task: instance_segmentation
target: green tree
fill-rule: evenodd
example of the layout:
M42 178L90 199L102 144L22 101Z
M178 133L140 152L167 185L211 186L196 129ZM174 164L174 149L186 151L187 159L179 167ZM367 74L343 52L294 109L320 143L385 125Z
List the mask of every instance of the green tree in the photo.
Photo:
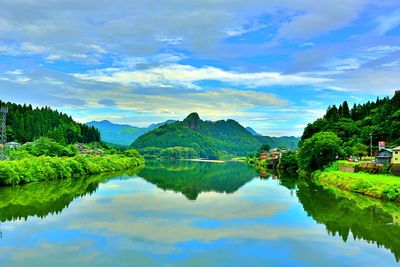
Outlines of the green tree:
M351 116L349 107L347 101L344 101L342 107L342 117L345 118L350 118Z
M303 170L310 171L314 171L320 169L334 161L342 154L341 145L342 141L335 133L331 132L321 132L316 134L312 137L304 141L300 150L298 157L299 168Z
M259 150L260 153L264 152L268 152L271 148L271 146L267 143L266 143L262 145Z
M354 145L352 149L354 155L358 156L360 159L361 160L363 156L365 156L369 153L367 152L368 150L368 146L365 145L361 143L357 143L359 144Z
M8 140L24 143L33 141L43 136L47 136L63 145L70 144L77 142L91 143L92 142L100 142L100 133L96 128L75 122L71 117L47 107L33 109L31 105L19 105L12 103L5 103L0 100L0 106L5 106L8 108L7 121L7 136Z
M289 151L284 153L283 153L280 160L279 167L281 169L289 171L294 171L298 169L297 155L296 154L294 151Z

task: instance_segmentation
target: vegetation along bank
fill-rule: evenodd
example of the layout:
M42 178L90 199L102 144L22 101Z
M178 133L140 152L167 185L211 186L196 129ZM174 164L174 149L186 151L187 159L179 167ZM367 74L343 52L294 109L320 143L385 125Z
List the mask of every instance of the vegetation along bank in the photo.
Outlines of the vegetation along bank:
M126 170L138 167L144 165L144 160L136 150L130 149L123 151L118 151L103 144L97 144L85 145L81 144L77 145L62 146L49 138L41 137L35 141L24 145L15 150L7 151L8 160L0 161L0 185L14 185L38 181L53 180L71 178L116 171ZM92 149L93 145L98 148Z
M333 106L328 108L325 116L308 125L305 129L297 151L273 151L267 146L263 146L258 153L248 158L248 162L259 167L276 167L282 169L297 170L301 176L311 177L323 184L334 186L341 189L366 195L376 198L394 201L400 201L400 177L396 176L400 173L399 147L400 143L399 121L400 107L400 90L392 98L388 97L361 105L354 104L351 110L346 101L337 107ZM382 142L384 145L389 143L391 147L382 147Z

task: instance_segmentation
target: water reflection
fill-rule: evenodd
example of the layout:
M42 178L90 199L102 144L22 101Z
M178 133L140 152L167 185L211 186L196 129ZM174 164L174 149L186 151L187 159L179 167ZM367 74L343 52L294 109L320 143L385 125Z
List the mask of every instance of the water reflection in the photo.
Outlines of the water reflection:
M62 180L42 182L32 183L24 185L9 187L0 187L0 222L16 220L22 219L26 220L29 216L36 216L40 218L44 218L50 214L59 214L75 199L86 195L90 195L96 191L99 185L109 179L116 177L131 177L134 173L139 171L139 169L116 173L111 173L92 176L84 178L74 178Z
M182 161L155 161L146 163L146 167L137 175L165 190L172 190L176 192L180 192L186 196L189 200L196 200L199 194L203 192L208 192L212 191L222 193L233 193L256 176L256 172L252 169L243 165L243 163L214 163L204 162Z
M317 222L325 225L328 233L332 235L338 235L342 238L344 242L348 241L350 235L355 239L360 239L365 240L378 246L383 246L391 251L395 256L397 261L399 261L400 253L400 226L399 221L400 209L399 204L383 202L346 192L333 188L327 189L310 182L302 181L297 183L298 188L297 195L306 212Z
M223 164L175 161L147 163L146 168L133 177L126 176L111 180L107 177L92 177L88 179L59 181L52 183L41 183L0 190L0 215L7 233L0 243L0 266L15 266L19 265L40 266L55 265L55 261L71 266L112 265L123 265L158 266L167 264L184 266L192 265L213 266L220 265L239 266L292 265L313 266L326 266L395 265L395 260L391 253L398 259L400 253L398 216L399 206L394 203L386 203L329 188L324 188L309 181L283 174L271 175L260 179L254 171L243 164L231 163Z

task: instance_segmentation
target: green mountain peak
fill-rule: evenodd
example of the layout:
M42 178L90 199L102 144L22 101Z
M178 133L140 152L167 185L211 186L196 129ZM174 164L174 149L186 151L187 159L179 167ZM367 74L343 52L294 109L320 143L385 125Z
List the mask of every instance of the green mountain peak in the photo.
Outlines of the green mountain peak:
M192 129L196 129L198 128L201 121L200 117L199 117L198 113L194 112L190 114L183 120L183 123L187 125L188 127Z

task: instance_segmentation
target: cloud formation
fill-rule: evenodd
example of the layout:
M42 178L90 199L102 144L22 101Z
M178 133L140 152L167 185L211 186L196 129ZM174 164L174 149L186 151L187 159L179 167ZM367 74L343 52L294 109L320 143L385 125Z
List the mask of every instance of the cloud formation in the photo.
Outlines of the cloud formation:
M118 69L109 69L92 71L87 74L74 74L74 76L81 79L102 82L125 84L123 85L139 84L143 86L155 86L164 87L181 86L191 88L197 88L195 82L207 80L211 80L253 88L255 87L279 85L293 85L316 84L329 81L328 79L320 78L316 78L297 75L285 75L275 72L242 73L233 71L226 71L218 68L207 66L200 68L187 65L171 64L173 65L162 66L144 70L126 71Z
M399 2L394 0L383 1L369 0L339 0L334 2L314 0L279 0L265 1L259 0L181 1L171 0L146 2L118 0L57 1L3 0L0 11L0 99L36 105L48 105L69 113L81 122L91 118L112 118L121 123L144 124L153 123L172 118L179 119L195 109L210 119L235 118L263 133L277 135L291 133L299 135L302 130L295 125L304 125L317 118L328 105L337 104L344 100L364 102L380 96L390 95L399 88L400 54ZM264 120L252 120L261 116Z

